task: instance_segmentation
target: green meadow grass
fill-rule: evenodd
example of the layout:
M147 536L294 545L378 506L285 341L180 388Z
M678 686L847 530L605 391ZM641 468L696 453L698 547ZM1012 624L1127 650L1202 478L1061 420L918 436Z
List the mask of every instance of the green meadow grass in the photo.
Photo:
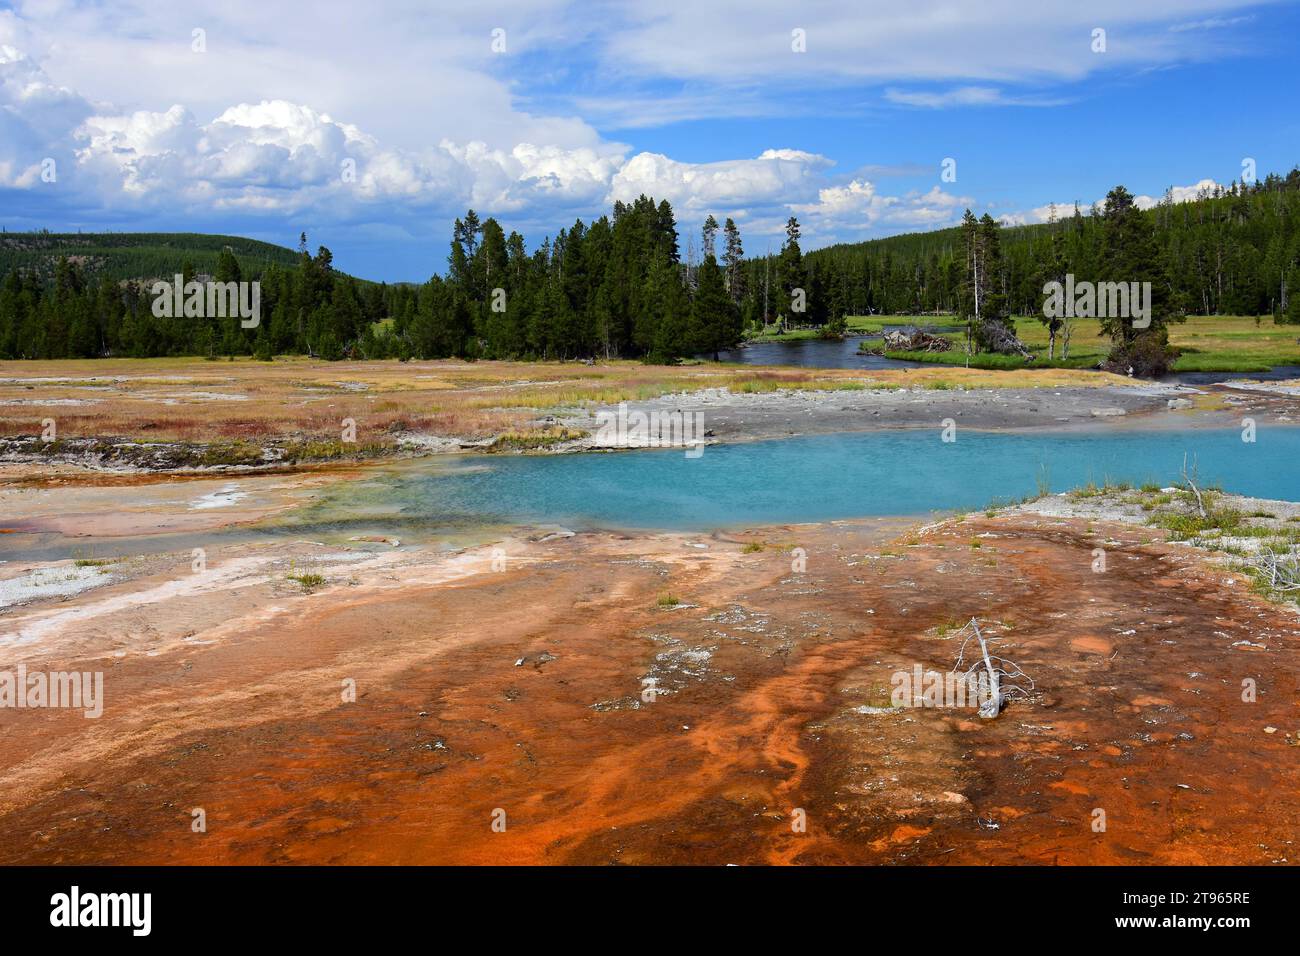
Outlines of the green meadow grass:
M1276 325L1270 317L1222 316L1191 316L1185 323L1170 326L1170 341L1179 353L1173 367L1177 371L1263 372L1274 366L1300 364L1300 326ZM1038 357L1031 363L1014 355L976 354L969 357L971 368L1002 370L1025 368L1091 368L1105 359L1109 344L1099 334L1099 323L1095 320L1076 320L1072 336L1069 361L1061 361L1059 336L1055 361L1047 361L1048 335L1045 326L1032 317L1016 318L1017 335ZM887 357L913 361L965 365L968 357L960 347L941 353L899 351L886 353ZM934 323L934 317L912 317L910 321ZM892 323L909 322L909 317L892 317Z

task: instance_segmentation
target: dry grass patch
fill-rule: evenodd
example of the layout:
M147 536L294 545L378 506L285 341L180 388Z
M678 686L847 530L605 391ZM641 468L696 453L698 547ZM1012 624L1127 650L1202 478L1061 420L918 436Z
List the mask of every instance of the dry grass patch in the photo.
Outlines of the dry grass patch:
M708 364L657 367L630 361L549 363L432 361L327 363L304 358L213 363L194 358L0 362L0 438L41 435L46 420L54 419L59 439L214 445L211 457L222 462L253 463L255 448L286 444L310 448L341 441L346 419L355 422L357 444L371 449L393 449L404 432L480 441L500 435L500 447L529 450L580 437L559 434L545 413L639 401L709 388L726 388L739 393L766 393L784 390L845 390L946 387L962 388L1082 386L1126 381L1113 376L1065 370L1036 370L1011 373L961 369L873 370L869 377L854 369L811 369ZM95 401L94 405L67 405L68 401Z

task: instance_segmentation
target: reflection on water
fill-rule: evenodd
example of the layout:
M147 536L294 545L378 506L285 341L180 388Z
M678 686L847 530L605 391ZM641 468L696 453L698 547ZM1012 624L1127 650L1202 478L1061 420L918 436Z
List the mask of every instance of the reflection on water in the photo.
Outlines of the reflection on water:
M878 341L880 336L849 335L842 339L795 339L787 341L757 343L719 353L719 359L724 362L757 365L783 365L813 368L886 369L919 368L937 364L890 359L880 356L864 354L858 351L860 343Z

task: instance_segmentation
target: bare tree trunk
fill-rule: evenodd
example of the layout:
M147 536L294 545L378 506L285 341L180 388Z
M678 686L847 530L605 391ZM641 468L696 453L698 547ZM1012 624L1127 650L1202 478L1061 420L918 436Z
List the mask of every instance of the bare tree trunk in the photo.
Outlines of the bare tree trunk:
M1192 491L1196 500L1199 513L1202 518L1208 518L1208 514L1201 491L1198 488L1192 475L1188 473L1187 464L1187 457L1185 452L1182 474L1182 477ZM1195 464L1193 464L1193 474L1195 471Z
M992 718L998 716L1004 703L1000 685L1000 670L994 667L991 661L986 642L980 630L976 620L972 617L971 624L980 646L985 666L989 676L990 686L990 699L980 706L980 716L984 718Z

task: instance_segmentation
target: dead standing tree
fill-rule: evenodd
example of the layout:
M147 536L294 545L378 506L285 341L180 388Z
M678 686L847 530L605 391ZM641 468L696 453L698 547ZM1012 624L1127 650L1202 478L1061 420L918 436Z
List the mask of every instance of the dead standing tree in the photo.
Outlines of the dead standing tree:
M1208 519L1209 515L1202 493L1196 484L1195 477L1197 469L1194 460L1190 474L1187 465L1187 456L1185 452L1182 473L1182 477L1194 496L1199 514L1202 519Z
M957 673L965 663L966 649L973 637L978 642L980 654L964 671L967 679L978 678L982 667L987 676L990 691L988 699L980 703L979 715L983 718L997 717L1007 702L1013 699L1028 699L1035 688L1035 683L1016 663L989 652L989 644L980 629L976 619L972 618L960 633L967 632L963 640L952 672Z

